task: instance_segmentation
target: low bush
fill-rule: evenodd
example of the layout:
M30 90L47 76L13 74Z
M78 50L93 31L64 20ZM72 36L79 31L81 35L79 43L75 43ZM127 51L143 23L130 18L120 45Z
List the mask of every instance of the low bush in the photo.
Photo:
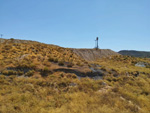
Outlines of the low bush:
M33 75L35 71L33 70L28 71L26 74L25 72L25 76L29 77L33 76Z
M73 67L74 64L73 63L69 63L68 65L67 63L67 67Z
M63 66L64 64L64 62L63 61L59 61L58 64L58 65Z

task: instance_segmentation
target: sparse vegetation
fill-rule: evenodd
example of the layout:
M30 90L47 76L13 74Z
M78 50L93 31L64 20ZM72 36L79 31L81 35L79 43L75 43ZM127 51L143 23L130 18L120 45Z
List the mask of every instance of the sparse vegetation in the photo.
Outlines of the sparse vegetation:
M149 108L150 101L150 67L149 69L150 60L147 58L138 58L118 55L100 59L94 62L86 61L78 56L69 49L56 46L43 44L35 42L27 43L14 43L15 39L11 39L11 41L8 40L2 44L0 44L0 113L121 113L150 113L150 106ZM103 80L94 80L87 77L83 77L79 78L78 74L80 71L86 75L87 73L93 75L92 68L94 71L99 70L103 75ZM137 62L143 62L147 66L143 67L136 66Z
M75 77L68 78L66 74L57 73L57 74L47 76L47 78L36 78L32 77L26 78L19 78L15 76L11 76L7 77L3 75L0 75L0 88L1 86L0 95L0 99L1 103L0 110L2 113L9 112L15 113L18 112L27 112L31 113L35 112L39 113L43 112L49 112L53 113L66 112L75 113L82 112L89 113L93 112L97 113L102 112L115 113L120 111L124 112L135 113L145 113L150 110L149 106L150 100L149 96L150 92L149 88L150 84L150 79L148 76L142 75L136 78L133 76L128 77L124 76L117 78L112 78L101 80L96 81L91 79L86 79L86 78L79 80ZM108 85L102 85L105 81Z
M63 61L59 61L58 65L63 66L64 64L64 62Z

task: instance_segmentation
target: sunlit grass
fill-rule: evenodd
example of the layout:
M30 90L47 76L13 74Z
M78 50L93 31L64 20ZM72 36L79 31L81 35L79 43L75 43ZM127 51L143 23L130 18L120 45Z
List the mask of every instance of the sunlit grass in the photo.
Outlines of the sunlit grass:
M149 113L150 111L150 69L149 67L137 67L134 65L138 62L145 62L150 64L150 60L145 58L137 58L125 56L113 56L108 58L104 58L100 59L96 62L90 62L86 61L78 56L69 49L56 46L48 45L39 43L25 44L18 44L11 43L7 44L1 44L0 47L0 107L0 113ZM52 69L55 69L59 67L64 67L68 69L75 67L84 72L90 72L90 68L88 68L94 64L100 65L97 68L104 72L103 80L94 80L87 78L78 79L75 73L55 72L51 73ZM86 68L80 68L85 66Z

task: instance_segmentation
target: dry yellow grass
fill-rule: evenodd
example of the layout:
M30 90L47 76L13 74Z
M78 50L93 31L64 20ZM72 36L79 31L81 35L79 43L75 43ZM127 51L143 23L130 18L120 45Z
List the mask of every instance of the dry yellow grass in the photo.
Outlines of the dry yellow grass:
M140 76L136 78L123 76L115 80L115 82L113 78L111 81L104 80L100 80L96 81L91 79L83 79L79 80L70 75L68 79L64 72L64 77L60 72L55 75L50 75L45 78L40 78L30 77L28 78L12 76L7 77L0 75L0 112L3 113L33 113L72 113L120 113L120 111L123 113L148 113L150 109L149 105L150 103L150 99L149 97L150 91L148 87L150 87L150 78L144 75ZM108 85L104 85L103 82L107 82ZM104 89L108 91L105 92L100 91ZM111 88L106 86L111 85Z
M95 64L102 66L100 67L96 67L102 70L106 73L102 80L93 80L88 78L84 78L79 80L76 75L72 73L58 72L54 72L52 74L51 70L64 67L64 69L71 69L69 70L77 69L85 73L90 70L88 65L92 66L93 62L88 62L81 58L75 54L69 49L51 45L49 45L33 42L29 44L25 43L8 43L4 44L0 44L0 73L0 113L121 113L150 113L150 106L150 67L135 67L136 62L145 62L150 64L150 60L145 58L136 58L124 56L115 56L98 60ZM62 62L64 63L62 66Z

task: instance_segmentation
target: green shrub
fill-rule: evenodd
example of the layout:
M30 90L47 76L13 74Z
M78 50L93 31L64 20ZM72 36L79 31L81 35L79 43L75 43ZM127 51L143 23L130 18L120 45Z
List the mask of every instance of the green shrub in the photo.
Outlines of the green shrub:
M84 65L80 62L77 62L76 66L77 65L81 67Z
M49 70L48 67L44 67L43 71L46 72L50 71Z
M53 57L49 57L48 59L51 63L52 61L53 63L54 59Z
M58 65L63 66L64 64L64 62L63 61L59 61L58 64Z
M17 71L11 70L6 70L2 71L2 74L7 75L16 75L17 73Z
M55 58L54 61L56 64L58 62L58 58Z
M69 63L68 65L67 63L67 67L73 67L74 64L73 63Z
M33 76L33 75L35 71L33 70L28 71L26 74L25 72L25 76L29 77Z

